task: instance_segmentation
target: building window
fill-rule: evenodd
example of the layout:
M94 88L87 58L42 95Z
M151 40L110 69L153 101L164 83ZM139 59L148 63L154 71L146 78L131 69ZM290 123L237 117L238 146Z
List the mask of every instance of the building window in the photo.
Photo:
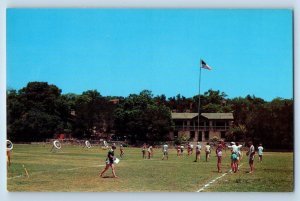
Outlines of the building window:
M190 131L190 138L193 140L195 137L195 131Z
M217 126L225 126L226 123L224 122L218 122L217 120L216 125Z
M224 130L226 127L226 123L224 122L216 122L216 129L220 130Z

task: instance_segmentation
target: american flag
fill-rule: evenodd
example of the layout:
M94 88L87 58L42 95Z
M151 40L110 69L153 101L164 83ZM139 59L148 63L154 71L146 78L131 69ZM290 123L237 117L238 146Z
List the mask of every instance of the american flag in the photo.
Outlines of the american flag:
M210 70L212 70L212 68L208 65L202 60L201 59L201 64L200 64L202 68Z

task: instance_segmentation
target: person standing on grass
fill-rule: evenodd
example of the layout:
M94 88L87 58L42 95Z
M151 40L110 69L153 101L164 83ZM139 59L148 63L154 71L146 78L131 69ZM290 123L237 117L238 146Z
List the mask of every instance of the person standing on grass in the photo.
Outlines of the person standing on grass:
M163 155L162 159L163 161L166 155L167 161L168 159L168 145L166 142L163 146L162 151L163 151Z
M188 142L187 146L187 150L188 154L186 155L190 156L191 152L190 142L189 144Z
M238 154L238 148L236 144L234 143L236 142L232 142L230 143L231 145L227 147L230 148L231 148L231 164L232 172L236 173L237 172L237 168Z
M200 142L197 142L197 144L195 148L196 150L196 158L194 162L197 162L199 160L200 162L201 156L201 146Z
M153 158L153 147L151 146L149 146L147 151L148 153L148 158L149 160L152 156Z
M263 151L264 147L263 149L262 144L259 144L258 151L259 161L261 164L262 161L263 155Z
M249 144L249 152L248 150L247 154L249 158L249 163L250 169L249 173L253 173L254 169L254 160L255 152L255 148L251 140L248 144Z
M180 154L181 150L180 145L177 145L177 156L180 157L182 155Z
M122 144L120 144L120 158L123 158L124 153L124 149Z
M8 151L6 151L7 159L7 165L10 166L11 164L11 151L6 150Z
M184 146L182 144L180 147L180 155L183 156Z
M206 158L206 162L208 162L208 160L210 157L211 149L211 145L210 147L209 142L207 142L207 145L205 147Z
M237 171L239 171L239 163L242 158L241 147L243 146L241 145L237 142L236 144L237 148L237 153L238 155L236 165L237 167Z
M112 173L114 178L118 178L117 177L115 173L114 161L115 159L114 154L114 150L112 149L111 148L108 152L106 160L106 165L104 169L100 172L99 176L102 177L103 177L103 175L109 168L110 166L112 169Z
M225 146L224 147L221 141L219 141L219 142L216 149L217 163L218 174L219 173L223 172L222 171L222 151Z
M191 155L193 155L193 147L194 147L192 143L190 145Z
M145 159L146 157L146 151L147 147L145 143L144 142L142 149L142 158Z
M229 143L232 145L228 146L228 148L231 148L231 168L232 172L236 173L238 169L239 152L239 150L241 147L241 145L236 146L238 145L234 144L236 143L234 142Z
M7 165L10 166L11 164L11 150L7 149L6 151L7 161Z

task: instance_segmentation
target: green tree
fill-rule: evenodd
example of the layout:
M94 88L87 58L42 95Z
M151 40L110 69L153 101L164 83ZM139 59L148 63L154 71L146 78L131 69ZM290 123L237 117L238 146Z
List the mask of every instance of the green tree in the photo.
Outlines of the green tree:
M83 95L78 96L75 101L75 108L76 114L74 128L74 136L80 138L91 138L91 136L97 132L103 133L105 132L109 132L108 128L112 128L111 122L112 122L113 104L109 102L106 98L101 96L97 90L89 90L81 94Z
M129 95L119 107L115 111L115 127L118 133L124 135L128 136L133 143L137 141L154 141L163 140L167 139L170 129L171 123L171 116L169 108L165 106L154 101L151 91L145 90L138 95L134 94Z
M230 141L245 141L247 132L246 126L242 124L237 124L239 125L236 125L231 128L230 129L226 136L227 140Z
M201 113L212 113L229 112L231 111L231 107L228 103L227 105L227 98L226 100L227 95L223 92L218 91L220 90L215 91L215 90L210 89L202 95L200 95L200 109ZM198 112L199 96L198 94L197 96L195 96L191 99L193 103L192 104L193 108L192 111L194 112Z
M10 139L17 141L38 141L53 137L54 134L62 131L67 123L69 114L67 106L61 98L61 90L54 85L50 85L46 82L29 82L27 86L18 91L8 91L7 102L7 109L8 127L7 134Z

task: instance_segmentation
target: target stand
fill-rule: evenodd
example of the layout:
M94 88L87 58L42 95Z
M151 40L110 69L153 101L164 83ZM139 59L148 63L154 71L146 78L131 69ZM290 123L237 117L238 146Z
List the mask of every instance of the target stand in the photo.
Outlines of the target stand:
M103 141L103 146L100 147L104 150L105 150L109 148L108 143L105 141Z
M54 140L53 143L53 145L50 151L51 152L54 150L59 150L63 147L62 146L59 140Z
M93 146L91 144L87 139L84 144L84 147L82 148L86 148L89 149Z

